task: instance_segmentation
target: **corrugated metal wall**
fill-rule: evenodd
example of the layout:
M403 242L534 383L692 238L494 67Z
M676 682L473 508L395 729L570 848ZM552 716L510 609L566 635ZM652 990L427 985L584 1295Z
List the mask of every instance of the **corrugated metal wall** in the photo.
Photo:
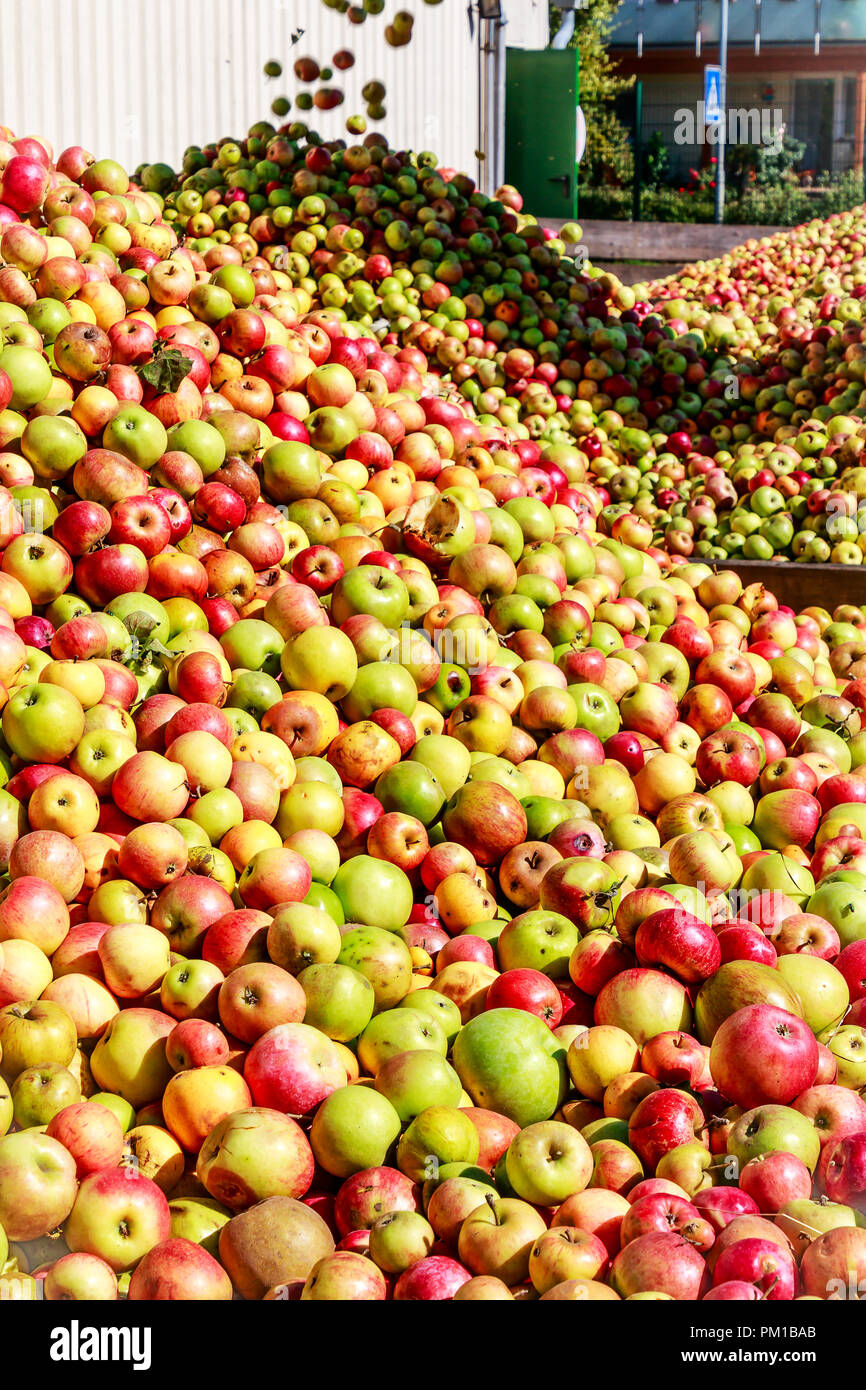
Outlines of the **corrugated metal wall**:
M350 48L356 55L356 66L332 81L346 91L346 103L334 112L301 114L324 135L341 136L347 114L364 111L359 88L374 77L387 84L387 118L380 127L397 146L434 149L448 163L472 171L478 140L478 82L477 37L470 39L466 0L445 0L437 6L409 0L416 19L412 43L401 49L387 47L382 32L396 4L357 27L316 0L0 0L0 121L19 134L42 134L59 148L79 143L100 156L112 156L131 169L143 160L165 160L177 168L185 146L229 134L241 136L256 119L268 116L272 98L300 89L289 69L296 56L311 55L324 65L338 48ZM511 0L508 41L526 47L546 44L546 0ZM268 81L262 74L263 63L273 57L284 62L284 78ZM306 31L293 48L290 35L299 27Z

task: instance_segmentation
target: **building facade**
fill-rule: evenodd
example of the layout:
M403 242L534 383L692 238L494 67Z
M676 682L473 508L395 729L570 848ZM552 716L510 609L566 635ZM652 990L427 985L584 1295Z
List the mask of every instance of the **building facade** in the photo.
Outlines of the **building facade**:
M350 48L357 58L353 69L338 74L346 102L331 113L315 111L305 118L329 139L345 135L345 117L365 109L359 89L372 78L385 82L387 116L379 127L397 147L434 150L445 163L477 174L483 184L491 177L474 153L493 144L487 127L493 107L484 103L485 65L479 54L478 0L443 0L439 5L412 4L415 21L412 42L403 48L388 48L382 36L389 12L356 26L315 0L91 0L0 0L0 121L18 135L41 134L59 149L77 143L130 169L145 161L165 161L178 168L185 148L227 135L242 136L254 121L268 117L272 99L298 90L290 68L296 57L311 55L324 65L336 50ZM548 0L502 0L503 36L509 46L544 49L548 41ZM265 61L282 60L285 77L268 80L262 72Z
M728 108L739 112L739 127L746 138L759 131L759 143L777 125L806 145L800 172L812 182L863 167L866 124L866 0L730 0L728 47ZM681 176L691 167L706 162L708 149L700 129L695 144L682 140L683 120L676 113L695 109L704 96L704 65L719 62L720 0L624 0L612 32L611 49L621 69L643 81L643 139L658 130L667 145L671 170ZM729 143L738 143L737 123L728 122Z

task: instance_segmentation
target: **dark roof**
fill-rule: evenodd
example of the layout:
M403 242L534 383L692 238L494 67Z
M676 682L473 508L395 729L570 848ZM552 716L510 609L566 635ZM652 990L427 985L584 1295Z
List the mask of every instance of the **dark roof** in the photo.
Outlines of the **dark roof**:
M693 46L697 14L700 6L703 44L708 47L718 43L721 4L716 0L681 0L645 0L642 6L637 0L624 0L611 29L610 43L615 47L635 47L638 33L642 31L644 47ZM763 0L759 7L761 44L796 43L812 44L815 31L816 0ZM866 43L866 0L822 0L820 7L821 44L842 43ZM729 44L754 46L756 0L729 0Z

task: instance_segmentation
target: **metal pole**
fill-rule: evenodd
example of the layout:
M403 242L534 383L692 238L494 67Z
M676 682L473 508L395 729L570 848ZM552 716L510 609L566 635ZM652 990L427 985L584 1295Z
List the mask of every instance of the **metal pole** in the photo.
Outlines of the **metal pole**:
M634 163L632 213L633 222L639 222L641 218L641 184L642 162L642 80L637 80L635 87L635 107L633 141Z
M496 21L492 20L485 23L485 97L487 132L485 147L486 190L491 196L497 187L495 170L497 137L496 120L496 112L495 31Z
M484 100L484 53L483 26L479 16L478 23L477 79L477 149L481 155L485 155L486 130ZM486 172L483 158L477 158L477 185L479 189L484 189L486 180Z
M505 20L495 20L494 39L495 56L494 61L495 144L495 152L493 168L494 189L504 183L504 143L506 90Z
M717 225L724 222L725 189L725 161L727 126L727 102L726 98L727 76L728 12L728 0L721 0L720 41L720 52L719 59L720 69L719 92L720 114L715 194L715 205L714 220Z

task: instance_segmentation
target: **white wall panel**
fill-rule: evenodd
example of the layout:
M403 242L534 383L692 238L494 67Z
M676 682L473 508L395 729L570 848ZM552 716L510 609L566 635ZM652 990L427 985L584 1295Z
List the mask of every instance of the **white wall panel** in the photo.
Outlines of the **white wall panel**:
M293 96L299 87L289 69L295 57L309 54L325 65L337 48L352 48L357 64L333 80L347 92L345 104L333 112L300 114L325 135L341 136L346 115L364 110L359 88L373 77L386 82L388 116L380 127L397 146L435 149L445 162L471 171L477 144L477 40L470 40L466 0L446 0L432 7L419 0L401 0L415 14L414 40L401 50L387 47L382 31L399 0L389 0L385 13L355 27L317 0L0 0L0 121L18 134L39 133L53 142L56 150L79 143L100 156L112 156L130 168L145 160L165 160L177 168L185 146L228 135L243 135L254 120L268 116L271 99L282 94ZM546 0L508 0L506 41L517 46L543 46L546 41ZM284 78L268 81L262 74L263 63L280 57L286 70ZM298 26L306 31L294 48L289 37Z
M530 49L542 49L548 46L550 36L548 0L512 0L502 5L507 21L505 33L506 44L511 47Z

